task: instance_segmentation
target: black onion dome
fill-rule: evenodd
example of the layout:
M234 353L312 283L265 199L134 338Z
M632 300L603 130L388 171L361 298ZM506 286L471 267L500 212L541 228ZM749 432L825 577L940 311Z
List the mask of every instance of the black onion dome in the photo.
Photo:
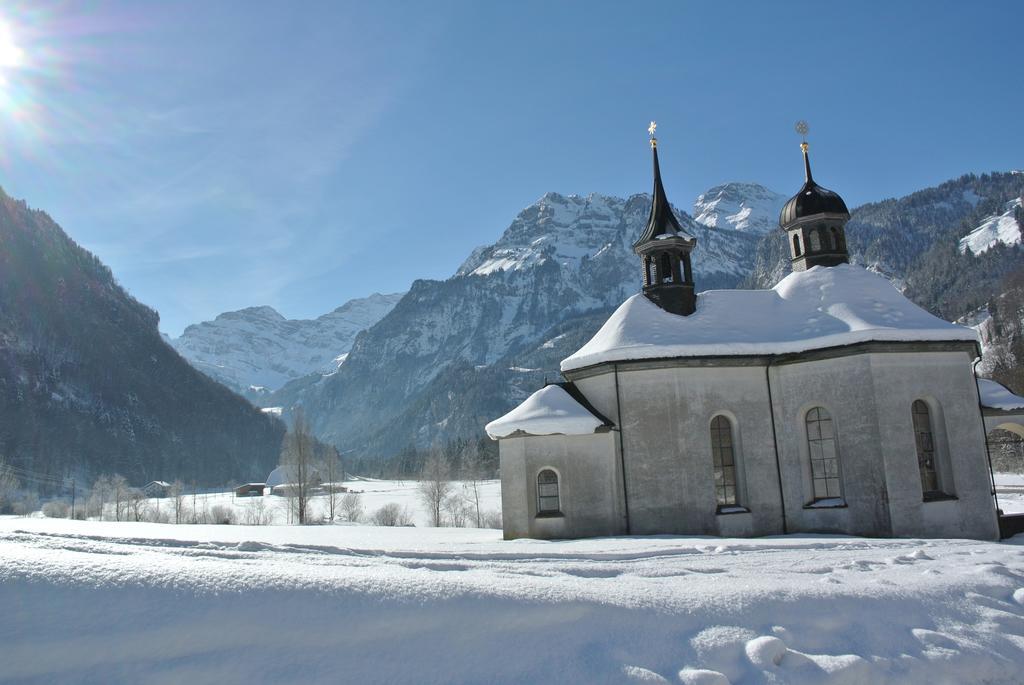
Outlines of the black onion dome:
M806 181L798 193L788 200L781 210L779 224L784 227L802 218L824 213L845 215L849 216L848 208L842 198L835 192L822 187L815 183L811 174L808 152L805 147L803 151L804 156Z

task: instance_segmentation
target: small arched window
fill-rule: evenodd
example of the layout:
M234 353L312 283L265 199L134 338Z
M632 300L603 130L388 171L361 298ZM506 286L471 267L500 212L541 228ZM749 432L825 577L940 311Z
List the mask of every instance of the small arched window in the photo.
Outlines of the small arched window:
M733 507L738 505L737 483L735 454L731 422L727 417L719 415L712 420L710 429L717 505L721 507Z
M554 514L560 512L560 501L558 476L552 469L544 469L538 474L537 481L537 509L538 515L545 514Z
M802 252L799 234L793 234L793 249L794 257L800 257L802 254Z
M839 251L840 248L839 243L839 237L838 230L835 226L830 229L831 237L831 247L833 251Z
M660 257L659 266L659 270L661 274L661 279L663 283L669 283L673 282L673 276L671 262L670 258L668 254L662 254Z
M813 228L809 233L809 240L810 246L809 248L811 252L819 252L821 249L821 239L818 228Z
M837 452L833 422L827 410L822 407L815 407L808 411L805 419L812 479L814 500L842 498L839 456Z
M926 497L940 492L939 482L936 461L936 453L931 419L928 406L923 400L915 400L912 405L912 411L917 457L923 492Z

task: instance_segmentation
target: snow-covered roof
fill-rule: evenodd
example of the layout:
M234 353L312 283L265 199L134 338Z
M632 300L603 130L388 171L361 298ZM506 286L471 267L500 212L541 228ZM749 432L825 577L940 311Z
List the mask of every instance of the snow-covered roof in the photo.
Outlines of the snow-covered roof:
M575 435L591 434L606 423L581 404L559 385L549 385L534 393L512 411L486 425L485 430L491 438L496 439L510 436L518 431L530 435L550 435L554 434Z
M296 466L291 464L285 465L281 465L274 469L267 478L266 486L272 488L280 485L296 483L299 479L297 473ZM307 470L309 478L314 478L318 477L317 469L307 466Z
M686 317L668 313L638 294L628 299L612 315L590 341L560 364L563 372L611 361L682 357L785 354L869 341L977 341L976 331L936 318L907 299L884 278L861 267L846 264L832 267L816 267L804 272L791 273L770 290L713 290L698 294L696 313Z
M980 377L977 381L982 406L987 408L1012 411L1013 410L1024 410L1024 398L1013 393L998 382Z

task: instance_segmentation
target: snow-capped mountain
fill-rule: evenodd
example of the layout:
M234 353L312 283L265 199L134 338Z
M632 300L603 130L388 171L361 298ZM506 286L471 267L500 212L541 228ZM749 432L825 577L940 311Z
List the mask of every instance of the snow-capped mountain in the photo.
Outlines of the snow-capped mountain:
M755 183L731 182L716 186L701 194L694 202L693 213L695 221L708 227L732 229L761 235L778 228L779 214L787 197Z
M980 255L998 244L1011 245L1021 244L1023 227L1020 223L1018 218L1024 205L1024 199L1019 197L1006 203L1005 210L1001 213L987 216L982 223L961 239L959 244L961 253L969 251L975 255Z
M303 379L287 386L266 402L288 407L300 401L318 434L345 449L371 447L386 453L411 442L424 446L439 438L475 436L485 415L511 405L548 375L556 377L558 360L582 342L579 337L595 330L609 311L640 288L639 261L631 247L647 220L651 196L642 193L625 199L596 194L583 196L549 193L522 211L494 244L476 249L447 281L416 281L407 295L382 320L357 338L348 358L335 375L322 379ZM676 210L681 225L699 240L692 261L698 287L733 287L751 268L756 235L704 226Z
M213 320L189 326L179 338L171 340L172 346L197 368L236 391L247 394L276 390L291 380L315 373L324 374L334 373L344 360L357 334L376 323L394 307L404 293L383 295L375 294L365 298L353 299L331 312L313 320L288 319L269 306L252 307L219 315Z

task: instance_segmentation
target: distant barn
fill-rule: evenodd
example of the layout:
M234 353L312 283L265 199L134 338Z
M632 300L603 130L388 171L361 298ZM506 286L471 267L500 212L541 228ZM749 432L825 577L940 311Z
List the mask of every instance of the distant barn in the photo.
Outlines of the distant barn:
M234 492L236 497L246 497L263 496L266 485L265 483L249 483L236 487Z
M142 489L144 495L151 498L162 498L167 497L171 488L171 484L167 482L154 480L145 485Z

